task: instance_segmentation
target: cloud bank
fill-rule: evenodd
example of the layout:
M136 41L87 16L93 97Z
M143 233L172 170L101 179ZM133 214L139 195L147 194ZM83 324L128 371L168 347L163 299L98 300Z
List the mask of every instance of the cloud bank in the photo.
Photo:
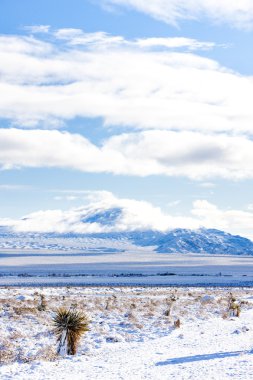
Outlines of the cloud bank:
M81 135L55 130L24 130L12 128L10 129L0 129L0 168L3 170L26 167L35 168L43 167L66 168L87 172L110 173L121 175L147 176L152 175L182 176L197 180L216 178L238 179L253 178L253 141L245 136L207 135L196 132L177 132L158 130L128 133L112 136L105 140L101 146L97 146Z
M44 167L67 168L88 172L143 176L152 175L183 176L198 180L215 178L240 179L253 178L252 130L253 110L251 102L253 95L253 77L241 75L221 66L216 61L202 57L192 50L215 48L215 43L183 38L148 38L128 40L120 36L112 36L103 32L87 33L79 29L65 29L53 30L48 26L38 26L29 30L35 34L27 36L0 36L0 92L5 95L0 98L0 118L7 118L15 128L1 128L0 133L0 165L3 170L24 167ZM101 118L101 128L109 128L112 136L96 145L85 137L87 129L85 120L80 134L71 133L71 120L77 118ZM57 130L62 127L69 128L69 132ZM36 33L45 37L38 38Z
M190 52L194 49L210 47L212 43L180 38L152 38L129 41L119 36L111 36L101 32L93 33L86 33L77 29L63 29L50 33L47 42L34 37L0 36L0 92L5 95L0 98L0 117L8 119L16 126L31 127L55 128L77 117L92 118L102 118L104 125L116 128L122 127L142 129L195 130L209 132L225 131L232 132L251 132L253 115L251 100L253 96L253 78L241 75L221 66L215 61Z
M251 226L253 222L253 212L249 210L247 211L233 210L223 210L205 200L198 200L194 202L188 215L176 216L165 213L158 207L153 206L149 202L118 198L110 192L105 191L95 192L85 192L89 202L85 206L68 210L69 211L55 210L39 211L25 216L24 218L17 220L4 219L0 220L0 225L10 227L19 232L55 232L64 233L68 232L85 233L93 233L123 231L144 230L151 230L165 231L176 228L184 228L195 229L203 227L220 229L231 233L243 235L252 239L253 237ZM107 223L109 218L113 223ZM102 222L106 219L106 223Z

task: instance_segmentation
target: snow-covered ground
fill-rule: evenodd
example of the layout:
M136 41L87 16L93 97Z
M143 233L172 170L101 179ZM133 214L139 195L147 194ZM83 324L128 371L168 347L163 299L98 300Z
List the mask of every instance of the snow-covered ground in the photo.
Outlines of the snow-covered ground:
M195 285L253 286L253 243L238 236L232 236L221 231L201 229L197 231L177 229L164 234L157 231L136 231L121 233L115 233L88 235L75 234L37 233L20 233L8 231L0 228L0 281L0 286L67 285L75 286L80 285L154 285Z
M167 254L155 252L142 248L143 250L112 253L70 253L36 252L10 251L0 253L0 286L21 285L25 286L42 285L105 285L109 284L114 285L199 285L226 285L253 286L253 256L237 256L189 254Z
M60 379L109 379L215 379L252 379L253 366L253 289L233 288L233 295L241 305L241 314L239 318L228 316L228 300L231 289L221 288L115 288L86 288L0 288L0 380L21 379L33 380ZM77 355L72 357L58 358L55 354L56 347L55 338L52 332L52 315L56 307L63 306L76 307L88 314L90 321L90 331L83 336ZM47 306L45 312L38 309L41 293L45 296ZM180 328L175 328L173 322L179 318L181 323Z

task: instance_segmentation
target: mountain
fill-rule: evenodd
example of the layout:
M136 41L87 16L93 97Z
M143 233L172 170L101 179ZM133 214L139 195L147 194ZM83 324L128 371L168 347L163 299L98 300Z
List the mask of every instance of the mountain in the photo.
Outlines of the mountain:
M219 230L202 228L197 230L183 229L174 229L166 232L162 232L150 230L144 231L132 231L101 233L86 234L72 233L44 233L22 232L16 232L1 228L0 231L0 249L35 250L64 251L80 251L113 252L117 252L136 249L137 255L139 248L146 248L155 252L168 254L175 253L187 254L190 253L198 254L227 255L253 255L253 242L249 239L227 233Z
M204 253L213 254L252 255L253 253L253 242L240 236L235 236L225 232L213 229L202 229L194 231L193 230L177 229L165 235L158 243L157 252L165 253L166 252L170 253L174 252L189 253L189 252L196 253Z
M219 230L202 228L197 230L183 229L174 229L164 233L156 231L136 231L119 233L99 234L95 234L101 238L118 240L119 241L125 239L137 246L146 247L154 246L154 251L161 253L181 253L185 254L190 253L222 254L237 255L253 255L253 242L246 238L237 235L233 235Z
M103 226L111 226L115 225L115 224L122 215L122 209L118 207L114 207L116 208L111 208L107 210L95 210L91 213L88 213L80 218L80 221L84 223L88 223L92 224L93 223L97 223Z
M9 220L7 224L0 226L0 249L61 251L84 252L94 251L99 252L136 251L146 249L160 253L194 253L241 255L253 255L253 242L248 239L215 229L197 228L199 229L169 228L173 223L170 217L162 213L159 209L152 207L147 203L128 200L118 200L109 196L109 202L97 201L86 206L66 211L55 210L41 211L28 215L21 219L14 221Z

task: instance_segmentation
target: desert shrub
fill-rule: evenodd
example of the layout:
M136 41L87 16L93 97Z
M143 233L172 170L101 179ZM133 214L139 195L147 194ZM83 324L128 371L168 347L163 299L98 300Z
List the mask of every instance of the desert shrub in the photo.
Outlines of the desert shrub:
M135 325L136 328L139 329L143 329L144 327L144 325L138 322L136 322Z
M105 309L106 310L110 310L108 311L115 309L117 304L117 297L114 295L111 296L113 297L109 297L106 302Z
M6 340L6 341L0 343L0 365L5 364L9 364L14 362L15 360L15 355L13 347L11 343Z
M174 328L180 328L181 324L181 322L179 318L175 320L174 323Z
M37 352L36 356L36 360L40 360L47 361L51 362L56 360L57 358L57 356L53 347L49 345L47 345Z
M17 358L16 358L18 362L23 363L30 363L36 359L33 355L28 355L27 351L26 353L21 347L18 351L17 356Z
M41 311L45 311L47 307L47 303L44 295L42 294L40 294L40 301L38 306L38 310Z
M112 303L111 298L108 298L107 302L106 300L105 310L110 310Z
M158 300L153 299L153 300L150 301L150 303L153 307L157 307L159 305L160 301Z
M228 312L230 316L240 317L241 307L241 303L238 301L236 299L232 294L233 293L230 293L228 303Z
M66 354L71 355L75 355L77 351L78 344L82 335L89 330L88 325L89 324L87 316L85 314L74 309L74 310L63 308L59 308L53 318L54 332L57 337L58 345L57 353L61 355L65 355Z
M177 300L178 300L178 296L174 293L173 293L170 298L171 301L174 302Z
M26 306L22 307L22 306L20 307L13 307L13 312L16 314L20 316L20 315L35 314L36 314L36 309L33 307L24 307Z
M165 316L168 317L170 316L171 312L171 308L170 307L166 309L164 313Z
M174 293L169 297L171 298L166 298L165 301L167 307L164 313L164 315L168 317L171 316L172 311L176 301L178 299Z

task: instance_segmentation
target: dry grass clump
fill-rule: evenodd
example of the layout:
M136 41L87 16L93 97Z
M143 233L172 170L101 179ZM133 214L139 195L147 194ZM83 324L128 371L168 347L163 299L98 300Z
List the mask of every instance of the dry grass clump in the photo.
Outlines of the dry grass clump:
M10 343L10 341L5 340L0 343L0 365L13 363L16 359L16 357L14 349L13 344Z
M53 318L54 332L57 337L58 344L58 348L57 353L63 355L67 354L70 355L75 355L77 351L78 344L82 336L85 332L89 331L88 324L89 324L87 316L85 314L78 311L64 308L59 308Z
M241 312L241 302L236 300L232 293L230 293L228 301L228 312L229 316L233 317L239 317Z
M36 360L40 360L52 362L58 359L58 356L55 350L54 346L50 345L47 345L37 352L36 356Z
M36 361L36 357L32 355L30 355L21 348L19 348L17 356L17 359L16 360L20 363L30 363L34 361L35 359Z
M144 325L138 322L134 322L136 323L134 324L136 328L140 330L144 328Z
M99 297L95 297L93 301L92 310L94 309L97 312L103 312L106 307L104 303L104 300L100 300L102 299ZM89 303L85 303L87 304L83 304L83 309L84 307L87 311L89 308Z
M46 311L47 307L47 303L44 295L42 294L40 294L39 297L40 297L40 301L38 307L37 306L38 310L39 311Z
M150 318L150 319L154 317L155 317L156 313L154 309L150 308L144 315L145 318Z
M164 311L164 315L167 317L170 317L171 313L171 308L170 307Z
M164 314L166 317L170 317L172 313L172 311L174 308L175 302L176 302L178 298L177 298L176 294L172 293L172 295L168 298L165 299L166 308L164 312Z
M158 300L152 299L150 302L150 303L154 308L159 306L160 304L160 300Z
M174 323L174 327L175 329L180 328L181 324L181 322L179 318L175 320Z
M37 311L34 307L30 307L23 306L19 307L13 307L13 312L18 315L22 315L35 314L37 313Z
M114 309L113 300L111 297L109 297L106 302L105 309L106 310L110 311Z

